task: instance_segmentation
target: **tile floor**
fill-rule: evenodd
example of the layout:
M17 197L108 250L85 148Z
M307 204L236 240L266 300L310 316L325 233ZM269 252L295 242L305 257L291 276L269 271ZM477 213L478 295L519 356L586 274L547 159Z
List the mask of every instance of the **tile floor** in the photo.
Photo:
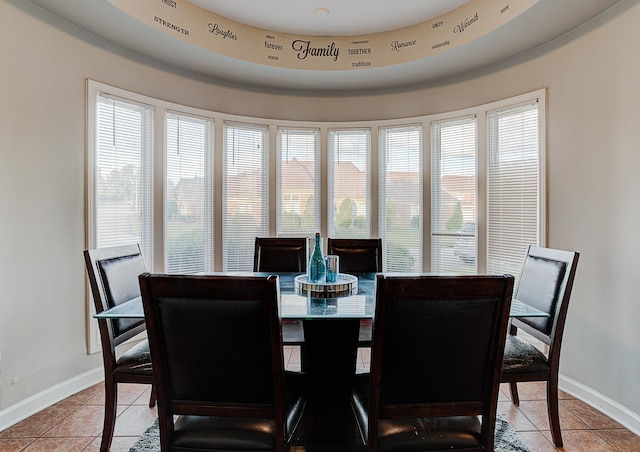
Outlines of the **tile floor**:
M556 449L551 442L546 410L545 386L538 383L519 384L520 406L515 406L510 402L508 387L502 385L498 409L527 444L533 452L541 452L559 450L583 452L588 451L640 451L640 437L588 405L565 393L561 393L561 421L564 443L564 449ZM82 391L0 432L0 452L27 451L98 451L102 426L104 397L102 383ZM119 390L119 410L111 451L127 451L131 446L156 417L156 409L147 407L151 388L144 385L122 384ZM299 356L295 347L286 347L287 368L299 369ZM368 351L362 348L358 357L358 367L365 370L368 366Z

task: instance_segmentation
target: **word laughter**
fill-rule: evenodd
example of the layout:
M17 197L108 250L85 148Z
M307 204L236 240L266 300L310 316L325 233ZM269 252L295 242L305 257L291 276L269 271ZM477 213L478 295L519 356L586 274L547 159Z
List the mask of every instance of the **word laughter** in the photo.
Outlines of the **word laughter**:
M337 61L339 54L339 49L334 42L333 42L325 47L314 47L311 45L311 41L299 40L292 41L292 49L297 52L297 59L305 59L309 56L316 57L333 57L333 61Z

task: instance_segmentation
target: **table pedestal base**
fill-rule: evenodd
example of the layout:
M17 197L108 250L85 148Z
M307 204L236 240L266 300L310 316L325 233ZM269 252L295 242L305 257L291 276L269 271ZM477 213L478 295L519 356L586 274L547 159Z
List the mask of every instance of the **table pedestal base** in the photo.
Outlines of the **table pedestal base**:
M309 379L309 404L307 412L309 416L308 423L310 449L316 452L341 451L349 450L348 445L354 439L353 424L349 398L356 366L360 319L342 319L317 319L304 321L306 371Z

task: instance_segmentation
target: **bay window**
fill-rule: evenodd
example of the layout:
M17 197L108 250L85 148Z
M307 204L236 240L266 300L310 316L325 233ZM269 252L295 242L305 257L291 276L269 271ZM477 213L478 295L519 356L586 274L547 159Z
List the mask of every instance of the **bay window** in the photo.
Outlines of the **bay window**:
M544 90L459 111L411 118L350 123L285 121L237 116L202 110L158 100L90 81L88 85L88 246L95 248L139 242L150 271L172 273L252 270L255 236L311 236L317 231L334 238L382 238L386 272L503 273L518 275L526 244L545 245L544 146Z

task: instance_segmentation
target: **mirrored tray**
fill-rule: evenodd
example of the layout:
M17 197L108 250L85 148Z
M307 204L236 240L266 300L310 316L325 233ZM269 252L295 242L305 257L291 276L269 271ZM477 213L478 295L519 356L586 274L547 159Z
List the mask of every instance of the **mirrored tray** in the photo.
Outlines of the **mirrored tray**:
M294 282L295 291L302 295L309 295L315 297L334 297L357 294L358 290L358 281L357 277L349 274L339 273L336 278L336 282L328 283L314 283L310 282L307 274L304 274L296 276Z

